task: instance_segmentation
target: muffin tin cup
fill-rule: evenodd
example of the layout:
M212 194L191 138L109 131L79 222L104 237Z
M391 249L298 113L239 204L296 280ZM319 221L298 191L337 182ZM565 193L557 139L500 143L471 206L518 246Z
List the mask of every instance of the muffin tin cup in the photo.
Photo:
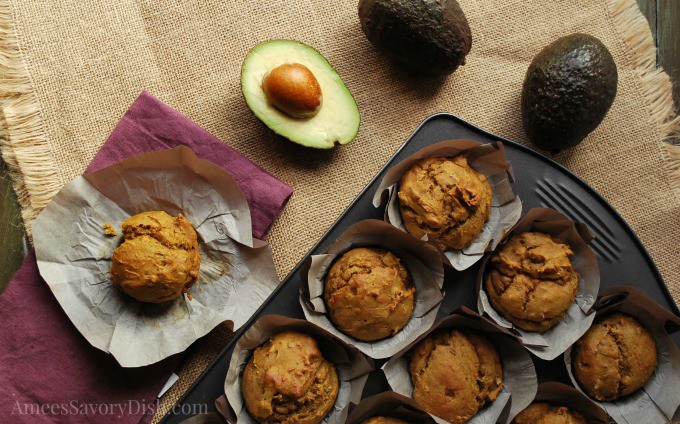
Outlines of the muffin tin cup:
M680 318L668 311L637 289L630 286L618 286L610 289L601 295L594 307L597 311L597 318L616 312L628 315L638 320L652 335L656 343L658 366L647 383L634 393L612 402L600 402L594 399L592 400L605 410L619 424L641 423L650 424L658 424L670 422L680 405L680 350L668 334L680 330ZM572 383L578 390L587 395L580 387L572 372L571 361L571 347L564 354L563 358Z
M255 322L238 340L232 354L224 385L226 404L220 409L226 412L227 422L231 424L253 424L257 423L247 411L241 391L241 375L254 350L268 341L273 335L286 331L294 331L311 335L317 342L324 357L336 366L339 382L339 390L337 399L334 407L321 423L328 424L343 424L347 416L350 403L359 403L368 374L373 368L373 362L354 347L350 346L320 327L307 321L276 315L267 315Z
M514 332L529 351L541 359L552 360L560 355L588 330L595 316L592 309L596 301L600 283L599 268L595 254L588 244L593 238L585 224L571 220L559 212L549 208L535 208L528 211L511 230L496 249L500 249L503 243L515 234L528 231L535 231L549 234L570 246L574 254L570 259L575 270L579 276L579 285L575 300L568 309L564 317L557 325L542 333L523 330L517 327L494 309L485 290L485 279L492 254L487 255L482 262L477 276L478 310L481 314L486 314L499 325Z
M337 241L326 250L324 254L311 256L301 269L301 280L307 283L301 285L299 299L306 319L318 325L349 344L354 346L370 357L376 359L386 358L392 355L414 340L434 323L443 295L441 289L444 277L444 268L440 254L431 244L413 237L382 221L376 220L363 220L353 225L340 236ZM395 336L371 342L361 341L343 333L331 322L324 299L324 292L326 275L334 261L345 252L355 247L377 247L389 250L401 259L411 275L412 283L416 289L413 313L405 326Z
M419 160L426 157L454 157L462 155L466 157L470 167L486 176L492 189L492 199L490 219L485 224L482 231L472 244L461 250L447 250L442 253L447 264L457 270L465 270L481 259L486 251L494 249L503 236L520 218L522 207L520 199L514 193L510 184L514 181L511 165L506 158L503 143L497 142L486 144L466 139L440 142L422 149L393 167L386 172L373 198L373 206L378 207L385 204L385 221L406 232L399 208L398 191L401 178L406 171Z
M431 333L438 330L461 327L481 332L490 339L496 348L501 359L503 374L503 388L497 399L482 408L467 422L473 424L485 424L506 423L510 421L509 417L514 416L530 404L536 394L537 386L537 376L531 357L514 335L466 307L463 307L451 315L441 320L416 340L394 355L382 368L391 389L400 394L412 398L413 386L408 369L408 356L413 348L424 338ZM434 415L428 414L438 423L444 424L446 421Z
M428 424L435 424L434 420L429 414L424 411L411 399L397 393L389 391L378 394L364 399L357 405L350 408L350 412L346 420L346 424L360 424L373 417L381 416L398 418L411 423Z
M265 243L252 237L251 217L248 205L235 180L221 168L196 156L187 146L136 155L104 169L78 177L64 187L32 224L38 269L73 324L93 346L112 354L122 367L139 367L154 363L180 352L227 319L232 328L240 328L277 287L278 281L270 249ZM160 209L174 216L181 212L198 232L201 257L198 280L189 292L172 301L156 304L140 302L128 296L114 286L110 278L111 256L122 240L121 223L133 214ZM113 236L105 235L103 225L110 224L119 233Z

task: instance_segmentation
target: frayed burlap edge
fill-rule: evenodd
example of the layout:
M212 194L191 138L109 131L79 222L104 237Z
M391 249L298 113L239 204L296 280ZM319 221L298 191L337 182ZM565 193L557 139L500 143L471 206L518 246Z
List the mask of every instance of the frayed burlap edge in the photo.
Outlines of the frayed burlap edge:
M30 223L60 189L62 185L51 152L40 114L40 105L34 92L30 75L22 57L21 49L12 14L12 10L7 0L0 0L0 152L7 165L21 209L22 216L28 235L31 234Z
M611 13L613 22L616 29L622 37L633 66L640 76L640 90L647 105L647 110L653 122L657 124L661 138L664 142L659 144L662 156L667 166L669 182L676 196L676 201L680 203L680 117L676 113L673 101L673 87L669 76L656 63L656 47L647 21L640 10L636 0L608 0L607 4Z

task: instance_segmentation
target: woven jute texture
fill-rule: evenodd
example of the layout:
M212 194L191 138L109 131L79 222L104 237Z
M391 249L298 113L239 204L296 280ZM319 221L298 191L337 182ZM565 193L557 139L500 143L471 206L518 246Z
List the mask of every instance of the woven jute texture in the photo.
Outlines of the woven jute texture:
M473 46L465 66L446 79L435 81L414 78L392 65L374 50L360 29L356 0L255 1L239 0L130 0L87 2L76 0L0 0L0 90L4 120L1 134L3 157L12 170L27 224L64 184L81 173L127 108L145 88L295 188L295 193L270 236L279 276L285 276L423 119L434 112L452 112L496 134L525 143L519 112L521 86L528 63L541 48L558 37L575 32L591 33L607 44L619 68L618 98L602 124L579 146L554 158L580 176L610 201L634 229L655 260L677 302L680 298L680 264L677 247L680 239L680 153L664 143L677 129L668 76L655 68L655 50L649 29L634 0L460 0L473 32ZM317 48L335 67L358 102L362 117L361 131L354 143L329 151L312 151L277 138L249 112L240 90L240 67L247 50L261 41L279 38L300 40ZM179 382L164 399L158 412L165 412L227 340L227 333L218 331L194 348Z

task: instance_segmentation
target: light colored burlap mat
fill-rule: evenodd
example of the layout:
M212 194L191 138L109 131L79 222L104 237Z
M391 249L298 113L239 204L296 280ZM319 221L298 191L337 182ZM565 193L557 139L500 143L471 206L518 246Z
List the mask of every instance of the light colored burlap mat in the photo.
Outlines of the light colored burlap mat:
M62 185L81 173L131 102L144 88L179 110L296 189L295 193L270 236L279 275L283 277L332 223L424 117L436 112L449 111L503 137L526 142L520 123L519 100L524 73L530 60L543 46L562 35L578 31L594 34L608 46L619 66L618 98L601 126L580 146L555 158L584 179L612 203L636 231L658 265L677 302L680 298L680 262L677 257L680 235L680 153L662 143L679 125L672 110L671 89L667 75L654 68L655 52L649 28L633 0L565 0L527 2L523 0L461 0L473 33L473 47L465 66L440 83L414 80L385 61L366 40L359 26L355 0L264 1L184 0L125 0L105 2L0 0L0 89L5 125L2 129L2 154L14 173L25 220L28 224ZM249 111L240 92L240 65L248 49L260 41L276 38L297 39L316 47L330 60L355 96L362 114L362 127L356 142L329 152L304 149L276 138ZM180 381L165 398L160 412L165 412L224 344L228 334L219 331L195 349Z

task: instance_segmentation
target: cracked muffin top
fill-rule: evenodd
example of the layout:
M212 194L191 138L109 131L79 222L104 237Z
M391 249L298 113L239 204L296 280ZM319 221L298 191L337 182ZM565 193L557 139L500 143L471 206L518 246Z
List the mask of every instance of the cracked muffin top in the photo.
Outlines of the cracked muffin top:
M258 423L275 424L316 424L321 422L334 406L339 390L339 384L335 365L324 358L315 340L311 336L297 332L287 331L275 335L265 344L255 349L244 370L242 377L241 389L247 410Z
M379 417L373 417L363 421L362 424L408 424L408 422L397 418L389 417L377 416Z
M410 355L409 371L413 384L413 399L426 411L451 423L465 423L472 417L487 403L496 400L503 387L503 378L501 362L497 350L488 338L478 332L458 329L449 329L431 334L420 342Z
M481 232L484 225L490 218L492 191L486 177L469 166L467 160L463 155L454 158L440 157L428 157L420 160L404 173L401 179L398 194L400 210L404 225L408 232L419 239L426 235L442 250L460 250L471 244Z
M581 388L589 395L599 401L612 401L630 394L643 387L650 378L657 366L657 349L652 335L635 318L619 313L615 313L599 320L576 342L572 351L572 370Z
M410 275L403 263L397 256L387 250L370 247L362 247L349 250L333 263L327 275L325 284L324 297L329 310L330 319L343 333L362 341L373 341L392 336L402 329L410 319L414 306L414 298L415 288L411 283Z
M116 248L112 256L111 277L114 284L125 293L142 302L160 303L174 299L187 290L197 281L200 263L200 255L196 231L181 213L176 218L163 211L151 211L134 215L123 222L122 227L124 242Z
M529 331L544 332L559 323L574 300L578 290L579 278L569 258L573 253L570 247L549 235L538 232L525 232L514 235L492 256L485 282L485 288L494 309L519 328Z
M587 424L583 415L564 406L554 405L543 402L534 402L517 415L512 422L512 424Z

